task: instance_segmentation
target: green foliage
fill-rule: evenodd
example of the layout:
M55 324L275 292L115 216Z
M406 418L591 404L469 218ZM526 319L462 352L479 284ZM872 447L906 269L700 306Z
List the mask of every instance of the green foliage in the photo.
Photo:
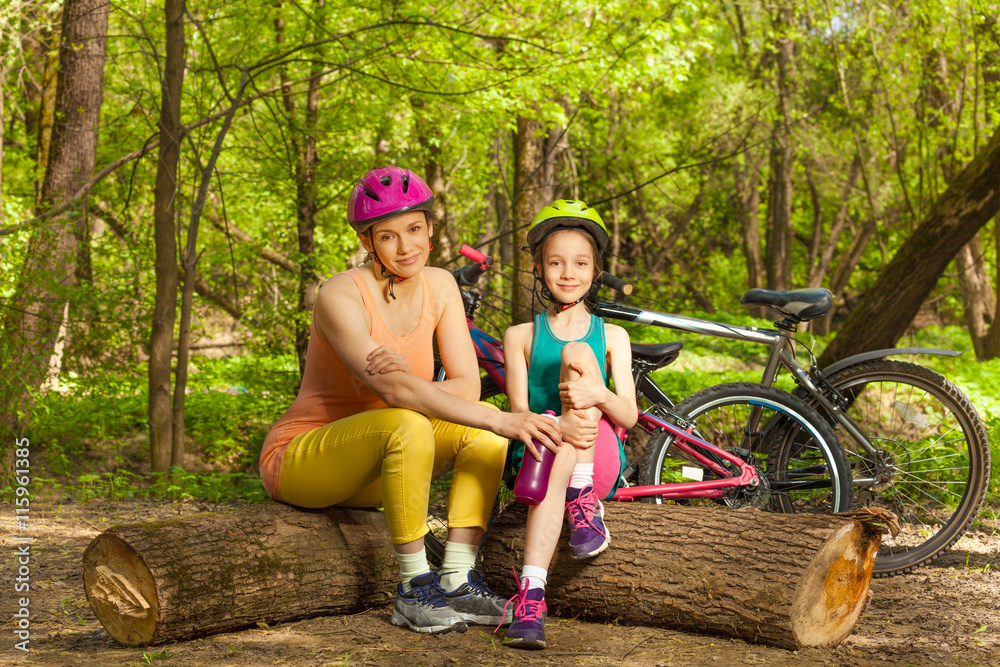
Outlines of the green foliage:
M95 500L155 502L173 502L196 501L213 504L252 503L267 502L269 498L258 477L239 472L219 472L187 471L174 467L168 473L136 474L122 469L100 473L77 474L65 482L41 475L32 477L29 489L32 497L58 502L70 499L83 503ZM8 485L0 490L0 498L11 504L14 499L14 488Z
M985 501L987 505L994 506L1000 505L1000 414L986 410L983 415L984 420L987 427L987 433L990 445L991 467L988 490Z
M185 405L185 423L189 450L198 451L205 463L226 468L244 469L256 457L268 429L293 400L298 380L297 364L293 356L267 357L248 355L230 359L199 359L192 365ZM66 379L63 392L49 392L39 396L29 435L32 442L43 443L46 468L55 475L69 475L78 470L92 448L98 446L107 451L112 466L119 467L125 465L134 448L135 439L145 440L146 433L147 388L145 379L133 374L108 373Z
M250 356L214 360L206 359L198 361L198 372L193 374L189 383L190 394L186 398L186 429L202 452L206 461L223 462L243 468L256 457L270 426L294 400L298 379L297 362L293 356L268 357Z
M166 649L160 652L143 652L143 661L148 665L152 665L155 661L168 659L175 656Z

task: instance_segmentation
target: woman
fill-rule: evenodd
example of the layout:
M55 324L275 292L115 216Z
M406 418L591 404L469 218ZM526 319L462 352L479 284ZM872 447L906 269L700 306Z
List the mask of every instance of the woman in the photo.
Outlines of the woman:
M479 372L459 290L449 272L425 266L430 249L433 194L421 179L405 169L386 167L370 171L353 187L348 206L348 220L373 261L331 277L321 288L315 308L302 385L293 404L272 428L262 448L260 469L265 488L273 499L304 507L383 507L401 572L392 622L420 632L464 631L468 623L497 624L511 621L503 609L505 600L488 589L473 565L500 482L508 439L560 443L559 427L551 420L532 413L505 414L479 400ZM449 532L441 572L430 571L423 546L430 481L454 467L448 506ZM435 335L448 380L432 383L433 360L432 339Z

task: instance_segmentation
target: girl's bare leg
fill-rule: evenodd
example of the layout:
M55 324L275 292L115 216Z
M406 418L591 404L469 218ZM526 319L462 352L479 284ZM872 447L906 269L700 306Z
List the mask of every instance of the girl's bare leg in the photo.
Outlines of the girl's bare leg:
M601 373L598 363L591 347L585 343L575 342L564 346L561 356L561 362L560 383L577 380L583 375L571 365L581 366L589 371L588 378L601 378ZM594 463L595 449L591 447L586 449L578 451L577 463ZM588 418L594 421L599 420L603 413L600 409L595 406L586 410ZM567 413L567 408L563 407L563 414Z

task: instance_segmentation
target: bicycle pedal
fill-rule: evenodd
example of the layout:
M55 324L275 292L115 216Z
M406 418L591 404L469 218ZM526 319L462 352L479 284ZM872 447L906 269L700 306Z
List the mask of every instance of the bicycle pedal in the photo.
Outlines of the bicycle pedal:
M639 468L638 464L634 462L629 462L621 473L621 477L627 484L631 484L638 472Z

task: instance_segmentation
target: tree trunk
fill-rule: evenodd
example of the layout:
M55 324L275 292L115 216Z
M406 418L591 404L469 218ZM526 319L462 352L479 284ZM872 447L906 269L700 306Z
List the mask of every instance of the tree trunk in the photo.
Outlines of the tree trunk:
M834 303L830 310L824 317L811 321L811 331L818 336L825 336L831 330L833 319L838 309L837 301L845 296L845 291L856 268L876 228L875 218L869 218L860 232L855 238L848 249L841 255L829 283L829 288L834 296Z
M516 131L513 138L515 170L514 177L514 192L512 206L512 222L513 270L510 299L512 306L511 318L513 323L529 321L533 316L532 304L533 264L529 252L523 252L519 249L527 243L527 231L531 221L545 203L543 197L544 177L543 168L545 140L541 122L518 116Z
M61 28L56 20L57 25L52 34L42 36L43 55L40 105L36 128L37 137L36 160L36 198L40 203L42 190L48 163L55 115L60 57Z
M795 91L794 41L790 35L794 18L792 7L784 6L779 9L775 27L777 34L777 82L780 118L775 121L771 153L771 171L768 202L768 225L766 241L766 269L767 285L769 289L784 290L790 287L793 187L794 160L796 148L791 129Z
M180 106L185 68L185 38L183 20L185 0L166 0L164 7L166 31L166 52L164 78L161 83L161 103L157 171L154 195L154 228L156 288L149 348L148 375L148 409L151 470L165 472L171 465L174 447L173 426L174 419L171 398L171 364L177 303L178 275L175 224L175 205L178 192L178 168L182 130L180 119Z
M1000 187L997 176L1000 171L1000 126L988 143L958 175L916 229L881 272L832 342L823 353L820 362L824 365L858 352L892 346L904 332L941 275L958 252L1000 209Z
M608 130L605 148L605 171L604 176L606 188L613 193L615 189L615 182L613 165L616 154L616 146L615 139L619 128L620 108L616 93L611 92L608 108ZM621 250L621 226L618 197L610 200L611 218L611 234L609 254L607 269L612 275L618 275L619 258Z
M820 244L820 249L815 263L810 265L806 284L810 287L817 287L822 284L834 255L841 235L849 217L849 196L856 186L857 180L861 172L861 163L860 156L856 154L851 164L848 178L839 194L840 205L836 215L830 227L825 243Z
M983 252L983 246L978 232L970 242L959 251L955 258L960 295L963 303L964 319L972 341L976 358L980 361L996 357L1000 351L989 344L997 339L997 335L991 335L996 307L996 297ZM942 119L950 119L951 123L955 123L956 105L948 93L948 62L944 55L935 49L925 56L924 70L924 98L930 111L925 123L932 128L939 128ZM935 151L945 183L950 183L953 177L955 152L953 143L944 138Z
M318 157L316 131L322 78L322 54L316 54L310 66L310 77L308 81L304 118L300 121L289 75L285 66L278 67L282 85L282 95L291 143L291 153L295 158L296 213L298 248L303 258L299 268L298 295L298 310L307 316L311 315L319 289L319 280L316 272L315 243L316 214L318 207L315 181L319 161ZM295 345L301 377L304 373L311 321L307 317L296 324ZM325 0L320 0L315 4L316 14L312 18L315 40L325 36ZM279 48L284 42L285 22L280 14L275 19L275 39ZM278 1L275 6L280 11L283 5Z
M187 230L185 252L182 260L185 279L182 299L181 316L177 353L177 372L173 398L173 409L171 463L176 466L182 466L184 451L184 408L189 355L191 315L194 287L197 280L196 270L198 259L197 244L200 222L212 178L216 173L216 166L224 141L243 96L248 79L246 70L242 70L239 87L235 96L227 95L231 102L224 120L215 137L212 153L203 165L196 151L195 153L200 172L199 188L191 206L190 219Z
M972 341L977 360L989 359L996 355L990 355L986 347L987 338L994 321L996 302L984 255L983 246L978 232L970 242L961 248L955 258L957 278L964 307L964 319Z
M96 537L83 554L84 586L91 608L110 635L122 645L136 646L188 639L255 626L259 621L270 624L326 614L348 614L390 602L398 573L383 513L349 509L302 510L274 502L222 512L201 514L173 520L113 528Z
M23 435L23 420L32 411L34 394L46 379L49 361L55 348L65 306L73 295L77 284L81 241L87 238L86 206L70 208L37 227L29 242L25 263L12 299L5 310L2 329L5 333L0 361L0 447L8 451L15 436ZM109 5L102 0L68 0L64 6L56 112L48 164L42 189L41 206L46 209L56 207L70 198L94 172L103 90L103 80Z
M552 125L548 130L544 143L542 206L560 198L562 187L556 185L556 176L557 164L561 157L569 151L568 128Z
M433 118L428 116L426 101L422 98L415 98L410 101L414 111L415 134L424 153L424 180L434 194L433 213L435 220L432 231L432 246L427 263L433 266L440 266L456 252L454 245L455 241L449 231L445 170L441 162L442 154L439 138L435 139L438 129Z
M861 522L831 516L777 514L685 506L612 503L606 506L605 520L613 541L609 550L592 560L576 561L570 557L565 530L549 570L546 598L550 613L609 622L673 627L690 631L725 635L791 649L807 646L835 646L850 634L864 606L881 535ZM526 510L517 504L497 518L486 537L483 565L487 578L500 594L514 594L511 567L520 568L523 556Z
M752 289L762 287L764 272L760 238L759 209L760 205L759 176L757 168L747 156L745 167L741 167L739 159L734 160L734 192L736 199L735 211L740 224L742 241L747 270L747 288Z

